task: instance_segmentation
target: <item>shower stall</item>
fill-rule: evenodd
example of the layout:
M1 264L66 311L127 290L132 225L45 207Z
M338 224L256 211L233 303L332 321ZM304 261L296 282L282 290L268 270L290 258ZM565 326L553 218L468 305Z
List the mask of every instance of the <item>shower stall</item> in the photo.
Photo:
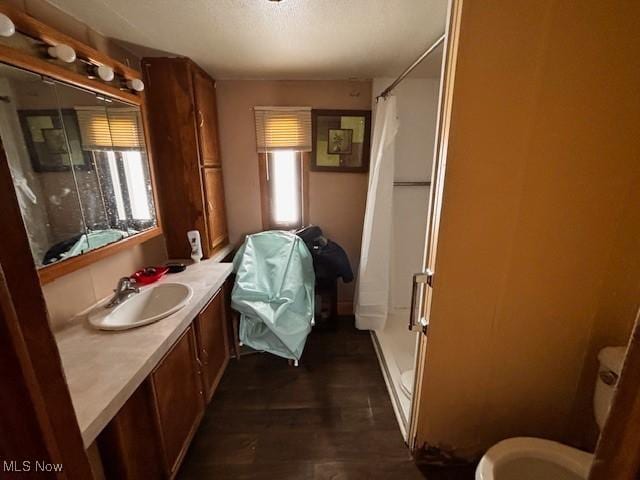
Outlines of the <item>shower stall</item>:
M410 421L419 330L410 327L413 275L424 270L431 181L439 102L443 45L441 41L388 96L373 98L374 126L371 167L364 228L362 254L355 304L356 322L358 328L371 330L374 343L401 430L406 440ZM394 81L390 78L375 78L373 85L374 96L378 94Z

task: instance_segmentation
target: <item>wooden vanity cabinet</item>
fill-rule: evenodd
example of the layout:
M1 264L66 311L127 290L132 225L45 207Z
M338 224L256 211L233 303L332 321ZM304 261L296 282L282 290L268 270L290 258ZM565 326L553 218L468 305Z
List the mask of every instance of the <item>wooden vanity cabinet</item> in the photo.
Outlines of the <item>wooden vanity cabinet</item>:
M168 478L162 458L162 447L154 409L149 407L154 403L151 382L145 381L132 395L118 413L101 433L98 437L97 441L106 480L159 480Z
M187 231L195 229L200 231L205 259L228 243L228 238L223 185L223 175L219 144L215 81L189 58L152 57L143 59L142 64L146 87L146 102L150 132L150 144L156 166L156 180L168 253L170 258L189 258L190 251L186 235Z
M149 376L154 399L154 411L159 430L161 443L166 471L172 476L176 471L187 449L203 415L205 404L197 356L197 349L193 326L190 326Z
M227 328L224 286L216 294L195 320L196 334L198 342L198 353L201 362L202 378L204 386L205 398L210 401L229 360L229 350Z
M98 437L98 444L107 480L166 480L174 477L202 418L205 406L204 392L202 386L194 328L192 324L180 337L147 378L134 393Z
M211 399L229 361L229 344L227 328L227 290L224 285L216 293L134 393L98 437L98 443L107 480L150 480L171 479L175 476L203 416L206 404Z

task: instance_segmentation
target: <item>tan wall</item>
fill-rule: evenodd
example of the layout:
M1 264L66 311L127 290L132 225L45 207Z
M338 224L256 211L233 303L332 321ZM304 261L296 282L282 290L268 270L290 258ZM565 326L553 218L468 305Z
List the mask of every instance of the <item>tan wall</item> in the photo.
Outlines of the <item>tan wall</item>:
M220 130L221 151L224 167L225 194L231 242L241 242L245 234L262 231L261 204L253 108L258 105L267 106L308 106L321 109L370 109L371 81L217 81L217 90ZM328 237L340 244L346 250L355 273L358 265L367 186L367 175L354 173L331 173L309 172L309 207L310 222L319 225ZM344 308L350 308L353 296L353 284L340 284L339 299Z
M107 258L56 280L42 287L49 311L51 324L54 330L59 328L74 315L86 309L99 300L109 295L120 277L128 275L146 265L156 264L166 260L166 250L163 237L161 236ZM43 0L12 0L8 2L41 21L72 37L89 45L119 61L139 70L140 61L135 55L113 41L102 36L85 24L75 19Z
M637 209L640 141L637 129L640 122L640 64L634 61L640 48L636 31L639 10L636 2L588 2L496 0L490 3L466 0L463 7L439 245L419 421L419 443L450 448L463 455L479 453L498 440L515 435L536 435L565 441L569 436L572 411L592 331L606 331L611 321L610 312L620 312L621 332L627 328L628 314L638 305L631 287L619 276L626 274L637 282L638 274L626 267L627 255L636 248L638 217L627 209ZM609 277L617 278L621 294L607 293Z

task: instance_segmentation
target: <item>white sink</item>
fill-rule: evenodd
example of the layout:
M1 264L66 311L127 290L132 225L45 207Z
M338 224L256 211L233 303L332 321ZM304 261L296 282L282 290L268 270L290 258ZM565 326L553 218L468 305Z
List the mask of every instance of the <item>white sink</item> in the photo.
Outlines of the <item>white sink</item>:
M171 315L185 306L192 297L193 291L188 285L177 283L164 283L156 286L147 288L129 298L119 305L110 309L102 307L89 315L89 322L95 327L102 330L124 330L150 324Z

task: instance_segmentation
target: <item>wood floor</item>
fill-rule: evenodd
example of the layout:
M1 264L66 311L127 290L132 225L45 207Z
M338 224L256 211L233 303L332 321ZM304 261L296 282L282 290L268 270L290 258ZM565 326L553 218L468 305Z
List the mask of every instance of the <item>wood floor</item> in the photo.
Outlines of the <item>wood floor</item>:
M244 355L239 362L232 360L211 403L178 475L180 480L271 479L283 480L398 479L408 480L425 478L413 461L400 433L369 335L354 328L352 318L342 318L338 330L329 332L315 331L310 335L299 368L290 367L285 360L266 354ZM426 479L454 478L427 473Z

